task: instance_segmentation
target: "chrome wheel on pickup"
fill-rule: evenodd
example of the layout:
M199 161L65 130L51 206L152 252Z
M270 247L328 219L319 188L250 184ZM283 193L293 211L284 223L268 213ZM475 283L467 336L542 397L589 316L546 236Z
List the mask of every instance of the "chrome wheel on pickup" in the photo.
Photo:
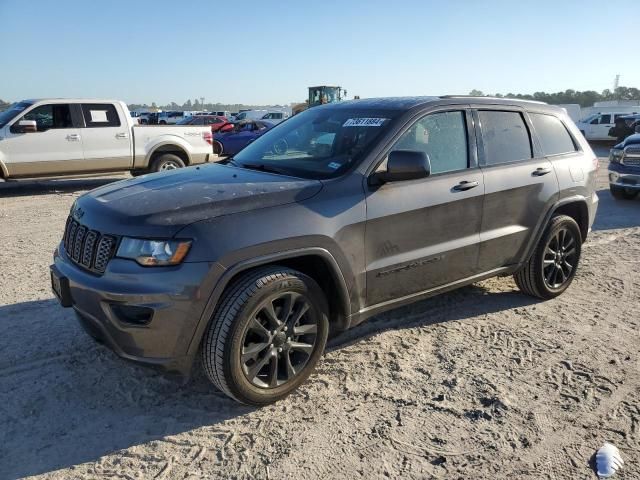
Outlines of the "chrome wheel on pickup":
M167 153L157 156L153 161L151 167L151 171L154 172L167 171L185 167L185 163L181 158L174 154Z
M226 290L208 327L202 343L202 361L207 376L221 391L242 403L260 405L271 403L285 397L305 381L312 372L324 350L328 333L328 305L323 291L312 278L300 272L282 267L272 266L251 271L241 276Z

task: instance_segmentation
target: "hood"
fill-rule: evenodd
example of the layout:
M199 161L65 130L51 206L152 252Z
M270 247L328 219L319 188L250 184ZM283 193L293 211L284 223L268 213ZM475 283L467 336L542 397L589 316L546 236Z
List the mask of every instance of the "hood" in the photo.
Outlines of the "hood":
M627 146L640 144L640 133L636 133L636 134L631 135L628 137L622 142L614 146L615 149L622 149Z
M142 176L137 178L113 183L94 190L80 197L74 207L74 216L89 228L112 234L153 238L171 237L183 227L191 223L220 216L303 201L321 191L322 183L317 180L307 180L216 164L195 167L191 167Z

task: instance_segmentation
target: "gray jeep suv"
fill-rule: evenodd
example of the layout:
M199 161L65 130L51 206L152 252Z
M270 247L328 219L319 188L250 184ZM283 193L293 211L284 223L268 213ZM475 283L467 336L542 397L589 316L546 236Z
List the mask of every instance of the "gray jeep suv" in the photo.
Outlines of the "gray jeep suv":
M322 355L329 331L345 330L378 313L492 276L512 274L522 292L547 300L560 294L571 284L598 204L595 188L597 159L564 110L541 103L499 99L450 96L356 100L312 108L282 123L224 162L145 176L104 186L79 197L73 206L51 268L52 287L64 307L72 307L89 333L126 358L163 367L186 378L198 356L210 380L222 391L242 403L261 405L281 399L306 380Z

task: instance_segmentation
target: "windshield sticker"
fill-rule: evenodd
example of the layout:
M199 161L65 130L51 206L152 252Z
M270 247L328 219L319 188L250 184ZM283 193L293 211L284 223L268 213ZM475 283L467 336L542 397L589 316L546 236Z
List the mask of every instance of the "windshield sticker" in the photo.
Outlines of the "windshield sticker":
M343 125L343 127L378 127L382 126L384 122L389 119L383 118L353 118L347 120Z
M335 170L341 167L341 164L336 162L332 162L328 164L328 167L334 170Z

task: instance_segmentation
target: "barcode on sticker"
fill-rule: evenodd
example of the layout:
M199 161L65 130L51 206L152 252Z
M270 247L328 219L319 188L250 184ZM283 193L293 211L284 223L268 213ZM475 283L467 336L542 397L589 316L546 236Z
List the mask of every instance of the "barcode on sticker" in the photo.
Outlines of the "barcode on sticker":
M343 127L379 127L388 119L384 118L353 118L347 120L343 125Z

